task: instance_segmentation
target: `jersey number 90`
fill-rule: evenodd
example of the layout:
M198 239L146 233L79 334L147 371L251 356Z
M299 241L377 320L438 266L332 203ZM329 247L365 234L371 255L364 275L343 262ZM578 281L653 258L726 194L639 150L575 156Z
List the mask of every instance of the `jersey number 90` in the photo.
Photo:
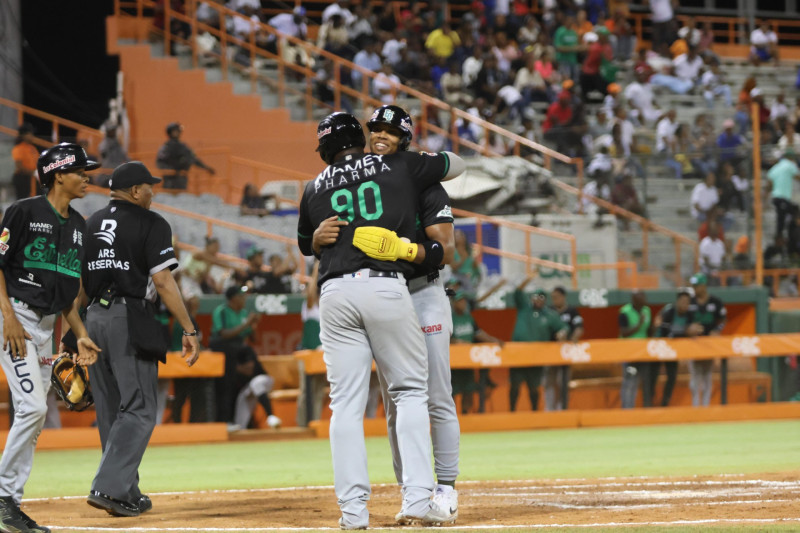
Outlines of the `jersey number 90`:
M358 215L365 220L377 220L383 215L383 209L380 188L374 181L369 181L360 185L356 192L357 207ZM331 204L333 209L340 214L339 218L348 222L352 222L356 217L356 205L352 191L345 189L340 189L331 196ZM368 198L370 201L368 206Z

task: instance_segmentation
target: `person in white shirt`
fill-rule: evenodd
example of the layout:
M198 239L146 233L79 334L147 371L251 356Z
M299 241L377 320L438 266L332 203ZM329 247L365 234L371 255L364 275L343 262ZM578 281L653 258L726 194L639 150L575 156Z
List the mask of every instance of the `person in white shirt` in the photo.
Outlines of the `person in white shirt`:
M779 59L778 55L778 39L776 34L771 28L768 20L761 20L758 24L756 29L751 32L750 39L751 46L749 59L755 65L772 60L777 64Z
M401 61L401 52L407 45L405 39L401 37L401 30L398 26L395 30L394 34L391 39L386 40L381 51L381 55L395 68Z
M708 236L702 239L699 245L699 259L701 271L707 274L714 274L721 268L727 253L725 242L720 237L720 229L718 221L711 219L708 225Z
M694 187L691 197L691 213L693 218L699 222L705 222L708 213L719 201L719 194L715 185L716 177L712 171L706 174L705 180Z
M368 41L364 49L358 52L353 59L353 63L370 71L377 72L382 67L382 61L378 51L380 44L378 41ZM354 68L351 72L351 79L355 88L360 89L362 80L362 73Z
M350 26L355 21L355 17L348 8L349 2L348 0L337 0L326 7L323 12L321 19L323 24L329 21L332 16L336 14L341 15L346 26Z
M483 66L483 49L479 46L474 46L473 55L464 60L462 67L462 74L464 81L464 86L468 88L472 86Z
M686 81L690 81L694 84L700 77L700 72L704 64L702 58L698 55L695 47L689 47L688 52L677 56L673 61L673 65L676 77Z
M770 120L775 121L788 118L789 114L789 109L785 102L785 96L783 92L780 92L776 97L770 108Z
M664 114L655 103L652 87L648 81L648 73L646 67L637 67L635 70L635 81L627 86L623 92L623 96L628 102L630 106L635 113L631 113L633 119L637 120L641 124L653 124Z
M677 0L646 0L645 4L649 3L652 14L652 45L653 49L657 49L663 43L671 44L674 39L674 9L677 5Z
M686 41L687 45L691 47L695 47L699 45L703 33L696 26L696 21L694 17L689 17L686 23L678 32L678 37Z
M380 100L383 104L388 105L394 102L396 95L396 89L401 83L399 77L393 73L392 68L388 61L384 61L379 74L374 78L372 88L373 95Z
M675 121L676 117L676 110L670 109L658 123L656 127L656 143L655 147L657 153L674 153L676 140L675 133L677 126Z
M703 89L704 98L709 108L713 107L715 96L722 96L725 102L726 107L732 107L731 89L729 85L723 83L719 69L719 60L713 59L709 64L709 68L703 73L700 81Z

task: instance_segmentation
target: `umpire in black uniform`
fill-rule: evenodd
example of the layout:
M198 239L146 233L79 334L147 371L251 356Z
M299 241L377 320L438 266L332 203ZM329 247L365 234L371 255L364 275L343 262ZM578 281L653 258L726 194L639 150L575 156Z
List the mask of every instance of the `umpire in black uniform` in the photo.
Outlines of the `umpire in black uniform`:
M152 508L151 500L139 490L138 468L155 425L157 409L157 364L165 359L167 345L159 322L153 318L155 301L159 297L184 330L183 354L190 367L199 356L196 331L183 303L178 287L171 273L178 265L173 249L171 227L161 216L149 210L153 194L152 185L159 182L141 162L128 162L116 168L110 180L111 200L108 205L91 216L87 223L86 260L83 271L84 284L89 301L86 324L90 333L102 350L97 362L90 369L103 455L88 497L88 503L115 516L136 516Z

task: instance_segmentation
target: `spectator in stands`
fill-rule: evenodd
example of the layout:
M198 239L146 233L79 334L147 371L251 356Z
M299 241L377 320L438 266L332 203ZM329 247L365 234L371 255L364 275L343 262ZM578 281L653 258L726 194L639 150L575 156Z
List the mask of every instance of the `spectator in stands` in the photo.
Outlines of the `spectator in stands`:
M600 100L607 94L607 85L614 80L603 70L613 59L613 49L609 41L609 37L610 33L606 27L602 26L596 29L598 40L590 44L585 58L582 65L580 78L581 90L585 101L598 101L597 96L591 97L589 96L594 93L601 93Z
M543 386L546 411L563 410L568 408L569 398L569 385L571 368L568 364L559 366L548 366L544 368ZM551 291L550 295L552 308L559 316L561 320L567 327L566 342L579 343L584 333L583 319L576 308L568 305L566 290L562 287L558 286Z
M105 169L113 169L129 160L127 152L117 138L117 128L113 125L108 125L105 129L105 137L100 143L99 148L99 152L101 167ZM96 174L91 177L92 183L99 186L107 187L110 176L109 172L104 174Z
M317 284L319 263L315 260L311 275L305 287L305 299L301 307L301 317L303 324L301 341L299 346L300 350L321 350L320 329L319 294L319 288ZM299 370L299 380L300 390L297 401L296 418L298 426L305 428L310 420L319 420L320 418L326 393L327 380L325 374L315 374L310 376L311 391L306 391L307 383L303 362L298 360ZM312 400L311 406L307 405L308 397Z
M675 0L648 0L652 13L652 43L654 50L663 44L671 45L675 38L675 30L674 9L679 3Z
M573 116L573 111L571 103L571 94L567 90L562 90L559 94L558 100L552 103L548 108L546 113L546 117L542 125L542 131L545 140L554 145L556 151L564 153L569 148L580 142L580 136L570 128Z
M676 57L673 62L676 76L681 80L690 82L694 86L700 80L701 72L704 66L703 58L698 55L696 47L689 46L687 53Z
M558 312L546 306L547 292L539 287L530 297L524 293L524 289L527 285L538 273L533 273L523 280L514 292L514 303L517 310L517 317L512 336L512 341L519 342L547 342L552 340L563 341L568 340L569 326L563 322ZM520 387L524 382L527 386L532 410L538 410L539 386L542 380L543 367L539 366L510 368L510 408L512 412L516 410Z
M714 98L719 96L723 97L726 107L732 107L732 100L730 88L722 79L719 67L719 60L713 59L709 61L708 69L702 75L700 81L703 91L703 95L708 107L711 108L714 106Z
M788 122L789 110L785 102L785 93L782 91L777 94L775 100L770 107L770 120L774 122L775 127L779 128L779 131L784 131L786 122Z
M528 46L531 46L538 41L539 36L542 31L538 21L534 15L530 14L525 16L524 23L517 33L516 38L517 42L521 49L523 49Z
M759 120L762 138L762 144L771 144L777 136L774 126L771 122L770 111L770 107L765 105L763 93L761 89L757 87L751 90L751 103L757 103L759 106Z
M578 61L578 53L584 50L575 27L575 18L568 14L564 19L563 23L556 31L553 38L553 42L556 52L555 58L559 66L559 70L565 79L578 80L580 71L580 65Z
M718 204L710 210L706 219L698 228L698 242L699 242L709 235L709 228L711 221L717 222L717 227L719 231L719 238L726 243L724 230L725 226L724 222L726 213L725 209L720 205Z
M734 133L734 121L730 119L726 119L723 123L723 132L717 138L716 144L719 150L719 163L722 164L727 161L736 165L742 156L739 152L740 148L744 146L745 140L741 135Z
M357 53L353 59L353 63L358 66L372 72L376 72L380 71L382 64L382 59L378 52L381 47L380 42L376 40L368 40L365 44L364 48ZM351 77L354 87L359 90L362 88L362 74L358 69L353 69L351 73ZM367 88L370 88L368 83Z
M744 212L746 211L745 196L746 191L741 191L734 180L733 166L727 162L721 166L717 181L717 188L719 192L719 206L725 211L730 211L735 207Z
M646 296L642 290L634 290L631 295L631 303L624 305L619 312L618 322L620 331L620 338L647 338L652 336L653 330L651 311L646 304ZM626 363L622 363L623 377L620 394L622 409L629 409L635 406L641 375L645 373L645 363Z
M781 235L775 238L774 242L765 247L763 252L764 268L784 268L788 266L788 261L789 255L785 237Z
M653 124L659 120L663 114L655 102L652 87L648 80L650 75L648 69L643 66L637 66L634 71L634 77L635 81L629 84L623 92L623 95L632 109L635 111L633 118L643 125L649 124Z
M690 309L693 292L690 288L679 288L675 302L667 305L659 312L654 321L657 337L666 338L681 338L694 337L702 333L703 329L701 325L695 322L694 314ZM666 380L661 398L660 406L665 408L669 405L677 378L678 366L678 361L663 361L666 375ZM650 383L649 388L652 400L654 400L656 386L662 362L647 363ZM646 402L645 407L655 402Z
M225 269L235 270L232 265L218 257L220 246L219 239L215 237L206 237L204 249L191 254L181 268L181 289L184 299L188 300L201 294L218 294L222 292L222 288L211 275L211 267L215 265Z
M684 39L689 47L695 47L699 46L702 36L701 30L697 28L696 17L690 16L683 26L679 29L677 34L679 38Z
M215 170L200 160L190 148L179 140L184 129L181 123L173 122L166 126L167 141L159 148L156 159L157 168L164 170L163 185L164 190L186 190L188 183L188 172L191 166L198 166L213 175Z
M678 124L675 122L676 116L676 111L670 108L659 121L656 126L655 139L655 152L664 156L666 164L675 170L676 179L682 179L682 167L674 158L678 152L677 133Z
M240 215L244 216L251 215L262 217L270 213L266 205L267 198L262 196L254 184L249 183L244 186L242 199L240 203Z
M645 216L645 210L643 205L640 201L635 187L633 183L633 171L629 168L625 168L611 192L611 201L615 205L640 216ZM627 218L620 218L623 229L627 230L629 227L629 222Z
M261 273L261 266L263 259L259 260L264 251L257 249L248 253L248 261L250 261L250 271L255 277L257 265L260 281L253 280L255 291L265 294L288 294L292 292L292 274L297 270L297 262L294 253L294 248L291 244L287 244L286 249L286 256L282 258L280 254L272 254L269 258L269 271Z
M452 270L452 274L461 284L461 289L471 295L475 294L481 279L481 273L479 264L472 246L463 230L455 230L454 237L455 250L453 260L450 265Z
M392 104L395 100L397 87L401 84L400 79L393 71L392 67L388 61L384 61L381 67L379 74L373 79L372 92L373 96L378 99L384 104Z
M657 61L658 68L654 67L655 73L650 78L650 83L654 86L664 87L666 89L675 94L687 94L693 87L695 83L695 79L686 79L678 77L675 66L670 54L668 50L662 50L663 54L659 54ZM653 59L649 60L653 65Z
M710 294L707 288L708 280L705 274L697 273L690 280L694 293L689 310L694 316L694 322L699 323L703 329L701 336L720 336L726 324L727 311L722 301L717 297ZM713 359L708 360L694 361L689 361L690 379L690 386L693 406L709 406L712 389L712 377Z
M691 197L691 214L694 219L699 222L705 221L710 210L719 203L719 193L716 187L716 176L712 171L706 174L704 181L697 184L693 189Z
M715 285L719 285L719 280L717 277L717 273L721 268L728 255L726 244L720 236L721 228L716 220L710 218L708 226L708 235L699 243L699 259L701 271L711 278Z
M490 335L479 328L472 315L466 292L459 291L451 298L453 329L451 344L484 342L502 345L502 341ZM469 413L473 404L473 393L478 390L478 385L475 379L475 371L471 369L451 369L452 396L461 395L461 411L463 415Z
M525 65L517 71L514 81L514 87L521 92L526 105L528 105L532 102L549 102L548 89L547 81L543 77L541 73L551 71L552 76L551 80L555 80L555 75L552 70L554 67L552 62L548 58L536 59L534 55L529 53L525 57Z
M261 404L267 415L267 422L270 427L276 428L281 425L281 420L273 414L269 394L275 382L263 369L254 350L245 341L255 341L255 329L261 314L246 311L246 290L236 285L228 288L225 294L227 302L218 306L212 313L212 325L210 346L212 350L225 353L225 375L217 381L217 421L228 423L228 431L234 431L248 427L256 403Z
M592 179L586 183L582 190L581 205L581 210L584 214L597 216L594 226L598 228L603 226L602 215L607 214L608 211L593 201L593 198L597 198L611 202L611 195L608 174L602 171L595 173L597 177ZM606 149L606 147L601 147L601 150Z
M482 46L475 46L470 57L466 58L462 64L462 75L465 87L468 88L474 92L477 78L483 67L483 60L486 55L486 53Z
M494 38L494 45L491 49L491 53L496 57L498 70L508 77L512 77L512 67L521 57L521 52L514 42L509 40L505 32L496 32ZM516 70L518 66L513 69Z
M767 174L767 185L772 197L772 203L775 208L776 218L776 237L784 235L784 231L787 227L791 231L795 215L798 211L798 206L793 200L793 181L800 179L800 170L796 162L796 154L792 148L787 148L778 162L770 168Z
M485 99L488 102L493 102L499 89L506 84L507 76L498 68L497 59L494 54L490 53L484 57L482 66L475 79L474 86L474 92L476 97Z
M317 39L317 46L329 52L346 59L350 59L354 56L355 52L349 41L349 35L345 21L341 14L333 14L331 18L320 27Z
M459 63L451 60L448 66L448 71L442 75L440 82L443 99L449 104L459 108L465 108L471 101L471 97L465 89L463 82L463 78L459 70Z
M372 14L368 5L365 4L356 6L355 11L355 20L350 24L348 24L348 32L350 41L356 49L363 49L369 41L377 39L374 28L374 22L375 18Z
M720 60L719 58L711 49L714 42L714 33L711 21L705 21L702 26L700 43L698 45L698 51L704 58Z
M757 27L750 33L750 40L751 46L749 59L753 65L758 65L762 62L767 62L771 60L777 65L779 61L778 42L777 34L772 30L768 20L762 19L757 23Z
M435 57L446 59L450 58L453 54L456 48L461 42L459 35L452 27L450 21L445 21L442 26L430 33L425 41L425 48Z
M39 155L39 151L33 143L35 138L33 126L29 123L22 123L18 129L18 135L11 153L15 166L14 172L12 178L12 182L17 200L30 197L32 189L32 179L34 172L36 172ZM37 180L36 185L37 194L41 194L42 190Z
M350 4L349 0L336 0L328 5L323 11L321 19L323 23L329 22L334 15L339 15L347 26L351 25L354 21L355 17L349 8Z
M627 7L622 7L618 6L614 11L612 20L613 28L612 32L615 38L614 49L614 56L615 60L625 62L631 59L637 42L633 27L628 18L629 14Z

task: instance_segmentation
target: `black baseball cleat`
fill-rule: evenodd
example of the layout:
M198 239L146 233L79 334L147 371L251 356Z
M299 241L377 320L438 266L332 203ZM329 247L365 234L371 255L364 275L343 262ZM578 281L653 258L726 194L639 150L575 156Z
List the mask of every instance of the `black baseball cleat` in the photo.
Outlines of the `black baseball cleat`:
M39 525L22 511L11 497L0 497L0 530L11 533L50 533L50 529Z
M142 494L137 501L140 514L144 513L152 509L153 505L151 499L146 495Z
M92 490L87 498L87 503L96 508L104 510L112 516L116 516L133 517L138 516L141 512L139 502L133 503L113 498L105 494Z

